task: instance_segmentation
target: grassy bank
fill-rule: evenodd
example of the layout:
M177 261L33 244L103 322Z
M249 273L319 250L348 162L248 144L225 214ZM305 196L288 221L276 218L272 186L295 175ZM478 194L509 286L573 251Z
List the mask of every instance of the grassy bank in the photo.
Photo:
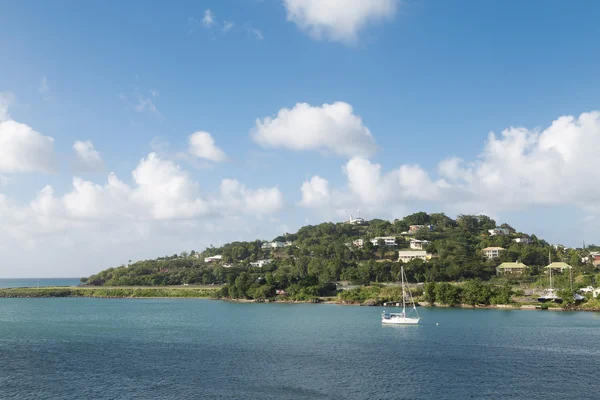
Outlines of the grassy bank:
M0 289L0 298L43 298L66 297L82 297L105 298L206 298L217 297L218 289L206 288L156 287L150 287L142 288L136 287L118 288L96 287L45 287L41 288L16 288Z

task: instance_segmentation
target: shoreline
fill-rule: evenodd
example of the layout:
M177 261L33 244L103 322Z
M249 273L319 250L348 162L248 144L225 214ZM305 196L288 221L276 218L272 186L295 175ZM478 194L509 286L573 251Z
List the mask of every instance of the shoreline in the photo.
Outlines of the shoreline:
M94 298L117 299L198 299L217 300L237 303L322 304L349 306L378 307L383 307L382 303L375 301L368 304L338 300L332 297L326 297L308 300L263 299L259 300L253 299L241 299L219 298L214 295L220 288L202 287L74 287L6 288L0 289L0 300L4 298ZM553 307L549 304L544 309L541 304L526 304L520 303L500 305L477 305L459 304L451 306L440 304L431 304L424 302L417 302L418 307L433 308L491 309L501 310L574 311L600 312L600 309L572 307L573 308Z

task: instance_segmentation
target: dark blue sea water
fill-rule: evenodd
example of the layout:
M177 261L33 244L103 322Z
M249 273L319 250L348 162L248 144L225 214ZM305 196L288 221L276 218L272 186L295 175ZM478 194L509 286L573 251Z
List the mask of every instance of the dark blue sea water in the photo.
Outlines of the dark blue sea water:
M37 287L39 284L39 287L56 286L77 286L80 282L80 278L39 278L41 279L33 278L22 278L18 279L0 279L0 288L23 287Z
M0 399L481 399L597 399L600 386L600 320L599 314L578 312L421 309L422 324L418 326L381 326L379 308L326 305L244 304L205 300L161 299L151 300L79 299L0 299Z

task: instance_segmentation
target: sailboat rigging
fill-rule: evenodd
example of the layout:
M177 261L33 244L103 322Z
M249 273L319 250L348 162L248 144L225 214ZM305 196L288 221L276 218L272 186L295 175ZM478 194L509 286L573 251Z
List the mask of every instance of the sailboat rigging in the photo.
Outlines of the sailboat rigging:
M387 324L418 324L420 319L416 308L416 304L413 297L411 292L407 285L405 285L405 274L403 266L401 267L402 301L402 313L391 313L386 310L382 311L382 323ZM409 311L410 314L414 311L415 316L408 316L406 310L406 292L408 292L412 306L412 310Z

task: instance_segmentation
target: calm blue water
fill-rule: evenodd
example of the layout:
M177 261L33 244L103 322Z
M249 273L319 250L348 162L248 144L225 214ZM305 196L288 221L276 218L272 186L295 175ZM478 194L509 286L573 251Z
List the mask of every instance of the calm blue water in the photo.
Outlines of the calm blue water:
M381 326L379 308L325 305L243 304L205 300L161 299L151 300L81 299L0 299L0 398L37 399L414 399L594 399L598 397L600 362L600 318L598 314L539 311L463 310L457 309L421 309L422 326Z
M39 287L54 286L76 286L80 284L80 278L55 278L25 279L21 278L19 279L0 279L0 288L25 287L37 287L39 282Z

